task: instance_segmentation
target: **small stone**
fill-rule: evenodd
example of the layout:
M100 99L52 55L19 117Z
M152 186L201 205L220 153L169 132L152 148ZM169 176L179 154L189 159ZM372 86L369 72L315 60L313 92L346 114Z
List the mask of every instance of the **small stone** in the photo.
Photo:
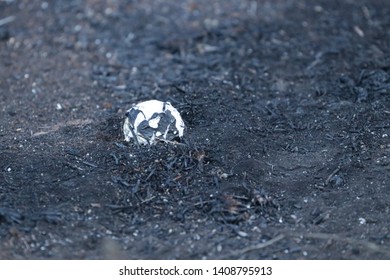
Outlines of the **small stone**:
M237 234L241 237L247 237L248 235L246 232L242 231L238 231Z

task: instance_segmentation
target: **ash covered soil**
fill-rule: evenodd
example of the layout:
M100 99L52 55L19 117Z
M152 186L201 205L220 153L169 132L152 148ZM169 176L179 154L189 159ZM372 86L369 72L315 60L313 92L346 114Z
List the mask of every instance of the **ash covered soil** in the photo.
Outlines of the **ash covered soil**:
M41 1L13 0L0 2L0 259L353 259L390 259L390 253L390 44L390 4L387 0L363 1L266 1L163 1L141 0L129 1L101 0ZM169 101L180 111L187 126L184 139L178 144L160 143L154 146L138 148L135 144L124 142L122 127L125 111L135 103L150 99Z

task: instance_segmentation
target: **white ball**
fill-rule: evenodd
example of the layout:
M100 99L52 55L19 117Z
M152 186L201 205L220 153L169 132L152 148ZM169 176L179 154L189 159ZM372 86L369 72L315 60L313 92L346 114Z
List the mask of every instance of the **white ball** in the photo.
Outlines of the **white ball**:
M139 103L131 108L126 113L126 117L123 128L125 141L130 141L132 138L137 144L150 145L156 144L160 140L171 140L176 137L183 137L185 126L179 112L168 102L164 102L156 100L151 100Z

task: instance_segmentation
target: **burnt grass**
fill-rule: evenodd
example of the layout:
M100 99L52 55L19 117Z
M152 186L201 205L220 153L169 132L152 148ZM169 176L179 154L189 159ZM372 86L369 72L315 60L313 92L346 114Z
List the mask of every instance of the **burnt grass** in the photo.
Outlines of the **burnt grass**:
M390 259L390 120L390 5L387 0L363 1L259 1L158 1L146 0L126 1L104 0L39 1L0 1L0 259L351 259ZM122 131L125 111L135 103L151 99L169 101L180 111L188 129L180 144L162 143L149 148L124 142Z

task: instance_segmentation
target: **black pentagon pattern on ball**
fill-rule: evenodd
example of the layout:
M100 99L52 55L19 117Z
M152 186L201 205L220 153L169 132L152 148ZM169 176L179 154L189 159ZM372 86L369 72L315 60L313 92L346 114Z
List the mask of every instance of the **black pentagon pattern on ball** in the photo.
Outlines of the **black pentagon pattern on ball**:
M143 113L141 110L132 108L130 110L125 113L126 117L127 117L131 120L132 120L131 124L132 122L133 124L136 119L139 113L140 113L144 114Z
M143 120L138 126L138 136L142 135L142 137L146 140L152 138L155 133L155 129L149 126L149 122L147 120Z
M160 119L157 130L163 135L164 135L164 133L168 132L168 135L166 135L167 138L172 139L176 136L178 132L176 128L175 129L176 121L176 120L169 110L166 110L164 114L160 114ZM172 129L171 127L172 125Z

